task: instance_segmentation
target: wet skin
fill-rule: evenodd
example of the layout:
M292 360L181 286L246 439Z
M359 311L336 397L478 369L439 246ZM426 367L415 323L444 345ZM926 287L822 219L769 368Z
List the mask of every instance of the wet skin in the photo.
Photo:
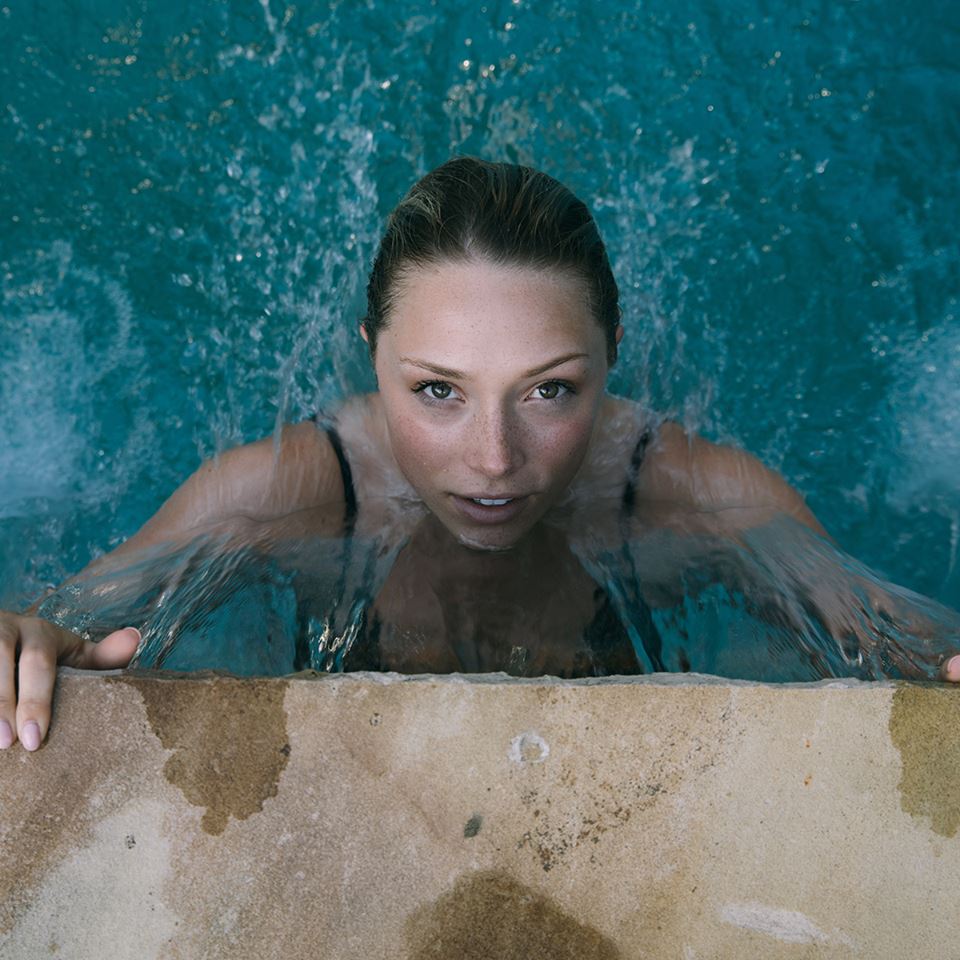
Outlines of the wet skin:
M390 449L399 470L433 514L462 543L481 549L502 549L512 546L565 495L584 461L598 422L608 370L604 332L589 314L583 282L567 274L470 262L421 268L409 273L399 286L388 327L378 335L375 365ZM502 505L478 505L477 499L506 500Z

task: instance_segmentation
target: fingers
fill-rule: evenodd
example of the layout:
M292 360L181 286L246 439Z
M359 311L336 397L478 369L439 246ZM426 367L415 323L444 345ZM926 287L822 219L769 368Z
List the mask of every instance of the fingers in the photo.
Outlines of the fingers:
M942 679L948 682L960 682L960 654L947 660L941 668L941 673Z
M126 666L135 653L140 642L141 636L140 631L133 627L127 627L110 634L98 643L89 643L85 644L82 664L77 664L89 669L111 669Z
M46 621L37 618L0 616L0 749L6 749L19 739L27 751L37 750L46 736L50 725L51 709L58 660L72 666L90 669L107 669L125 666L136 651L140 641L140 632L133 627L113 632L99 643L86 642L74 634ZM15 679L19 676L19 690Z
M43 621L31 618L19 618L20 646L19 669L19 693L16 711L16 727L18 736L25 749L33 751L39 748L49 728L51 705L56 675L57 651L56 642Z
M11 746L15 740L16 720L15 668L15 661L18 632L10 623L0 619L0 749L5 749Z

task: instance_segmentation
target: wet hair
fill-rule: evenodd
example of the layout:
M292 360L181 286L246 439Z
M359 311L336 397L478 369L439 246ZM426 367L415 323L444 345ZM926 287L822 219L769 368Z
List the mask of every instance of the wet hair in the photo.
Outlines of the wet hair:
M586 205L556 179L524 165L489 162L471 157L457 157L442 164L416 183L391 213L370 276L367 291L367 316L362 320L372 356L375 352L378 333L388 325L392 306L406 271L445 262L463 262L476 259L499 265L562 270L583 280L590 310L606 335L608 362L612 365L617 357L616 329L620 321L619 293L597 225Z

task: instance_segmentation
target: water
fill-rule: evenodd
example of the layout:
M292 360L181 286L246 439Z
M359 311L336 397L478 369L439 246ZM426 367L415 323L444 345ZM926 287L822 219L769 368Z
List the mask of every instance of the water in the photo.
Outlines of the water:
M586 4L573 2L358 4L152 4L98 0L81 5L37 1L0 6L0 603L17 609L135 531L201 459L372 385L357 329L366 275L387 212L413 179L457 151L533 163L560 177L593 206L623 292L627 337L610 386L716 439L745 445L794 484L843 548L882 577L952 607L960 606L960 326L957 322L960 80L953 66L960 30L956 5L929 1L908 14L890 0L835 3ZM283 613L282 584L260 594ZM732 671L717 652L699 659ZM729 629L703 618L696 630Z
M301 670L388 669L407 673L500 670L516 676L570 676L663 671L692 671L760 680L813 680L831 676L931 678L960 642L960 615L922 596L881 582L866 568L796 522L785 518L751 531L734 544L729 538L645 526L642 518L611 534L598 524L575 536L545 523L511 554L483 554L461 548L427 515L400 536L390 523L383 534L349 539L288 535L300 524L245 523L241 531L200 536L176 550L156 548L117 571L58 589L44 601L40 614L79 633L96 637L128 621L143 625L143 642L133 665L181 670L222 669L245 675L284 674Z

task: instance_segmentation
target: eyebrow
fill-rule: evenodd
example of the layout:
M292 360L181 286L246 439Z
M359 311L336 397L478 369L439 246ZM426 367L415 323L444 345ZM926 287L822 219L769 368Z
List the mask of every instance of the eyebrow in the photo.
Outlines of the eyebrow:
M429 371L437 375L448 379L457 380L469 379L468 375L463 372L431 363L425 360L402 356L399 359L401 363L406 363ZM590 354L577 352L564 355L549 361L544 364L526 371L520 376L524 379L534 377L574 359L590 359Z

